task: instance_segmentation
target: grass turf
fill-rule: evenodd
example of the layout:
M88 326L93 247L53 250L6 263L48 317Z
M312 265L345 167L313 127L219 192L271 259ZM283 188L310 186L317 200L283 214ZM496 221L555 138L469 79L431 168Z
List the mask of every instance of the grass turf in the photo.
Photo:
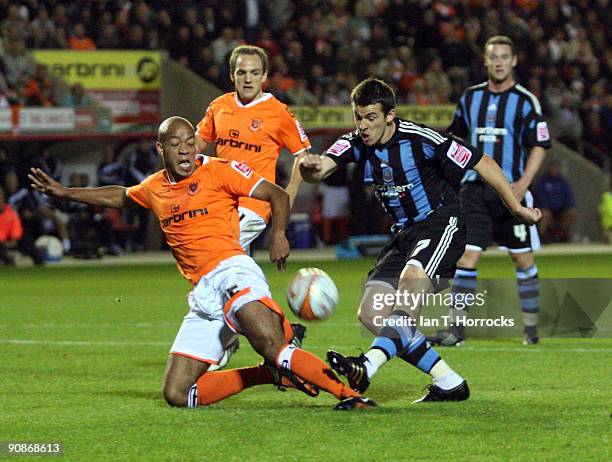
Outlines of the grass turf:
M172 265L0 269L0 285L2 293L0 335L0 441L58 441L64 444L64 460L467 460L610 460L610 381L611 339L545 339L538 347L523 347L518 340L471 340L467 347L440 350L447 362L471 381L472 397L468 402L411 405L429 382L428 377L396 359L382 369L367 394L381 404L376 411L357 413L334 413L330 409L336 400L327 394L314 400L292 390L282 393L269 386L256 387L211 407L196 410L172 409L164 403L160 389L167 353L185 311L187 286ZM342 300L332 319L309 324L305 347L322 357L329 347L356 354L358 347L367 349L370 340L362 334L354 316L362 283L371 261L327 262L314 265L331 272L339 288ZM609 256L539 257L538 264L542 277L610 277ZM276 273L270 265L263 265L277 299L283 302L285 286L292 271L314 263L292 262L288 274ZM508 258L485 258L479 270L484 277L514 277ZM233 368L249 365L260 361L245 340L232 361Z

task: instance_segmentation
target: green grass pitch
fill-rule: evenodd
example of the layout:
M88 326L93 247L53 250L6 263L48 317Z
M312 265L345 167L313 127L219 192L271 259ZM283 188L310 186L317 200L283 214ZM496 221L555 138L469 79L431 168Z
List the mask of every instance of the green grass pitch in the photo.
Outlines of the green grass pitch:
M446 362L469 379L473 397L467 402L411 405L429 382L428 377L397 359L381 369L367 394L381 405L375 412L332 413L334 398L323 393L315 400L292 390L282 393L271 386L256 387L214 406L193 410L169 408L162 399L161 384L167 353L186 308L186 294L189 288L172 265L100 266L0 269L0 441L62 442L65 450L61 460L224 460L343 460L435 461L490 460L612 460L610 437L611 411L610 378L612 354L612 339L545 339L536 347L523 347L518 339L471 340L465 348L439 349ZM318 266L330 272L339 287L341 302L334 316L325 321L309 323L304 347L321 356L331 347L353 355L370 344L359 328L355 314L364 277L372 261L349 262L292 262L287 273L276 273L270 265L263 265L276 298L284 305L284 289L291 274L301 266ZM543 257L538 258L541 277L610 277L610 255ZM480 269L481 276L514 276L508 258L485 258ZM261 361L244 340L231 365L241 367Z

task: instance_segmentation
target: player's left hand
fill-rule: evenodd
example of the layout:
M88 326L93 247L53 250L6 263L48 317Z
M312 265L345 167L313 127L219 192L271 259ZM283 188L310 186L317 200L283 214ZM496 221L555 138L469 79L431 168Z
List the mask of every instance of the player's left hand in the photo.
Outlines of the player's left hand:
M518 202L522 202L528 188L528 185L524 183L520 180L517 181L512 183L511 184L511 188Z
M269 247L270 260L275 263L279 271L284 271L286 268L286 260L289 255L290 251L290 246L288 241L284 233L280 233L272 236Z
M524 225L532 225L538 222L542 215L541 211L537 208L522 207L514 212L514 216L521 221Z

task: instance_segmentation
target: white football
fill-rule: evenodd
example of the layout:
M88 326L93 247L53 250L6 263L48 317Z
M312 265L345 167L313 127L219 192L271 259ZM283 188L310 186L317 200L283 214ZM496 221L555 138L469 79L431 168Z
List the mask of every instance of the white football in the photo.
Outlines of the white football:
M333 312L338 302L339 298L337 287L329 275L321 269L315 268L302 268L296 274L288 286L286 294L288 305L295 315L306 320L317 320L329 317Z
M43 255L43 259L47 262L58 262L62 259L63 253L63 246L61 241L57 237L48 235L43 235L38 238L35 242L34 246L42 251Z

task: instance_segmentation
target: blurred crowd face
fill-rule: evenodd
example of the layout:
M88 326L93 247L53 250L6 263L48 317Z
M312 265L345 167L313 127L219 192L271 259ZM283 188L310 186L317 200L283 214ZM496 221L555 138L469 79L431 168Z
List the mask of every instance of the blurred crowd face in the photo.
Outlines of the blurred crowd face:
M243 104L247 104L252 101L261 97L263 92L262 87L267 78L267 73L263 73L263 64L259 56L255 55L243 54L237 57L236 68L231 78L234 83L239 99Z
M395 125L392 123L395 116L395 108L385 115L381 103L371 104L371 105L354 107L354 120L359 133L362 139L367 146L372 146L378 143L384 143L390 139L395 130Z
M517 63L517 57L513 54L510 46L503 44L492 44L487 47L485 58L485 67L486 67L489 79L496 84L500 84L511 81L513 79L512 72Z

